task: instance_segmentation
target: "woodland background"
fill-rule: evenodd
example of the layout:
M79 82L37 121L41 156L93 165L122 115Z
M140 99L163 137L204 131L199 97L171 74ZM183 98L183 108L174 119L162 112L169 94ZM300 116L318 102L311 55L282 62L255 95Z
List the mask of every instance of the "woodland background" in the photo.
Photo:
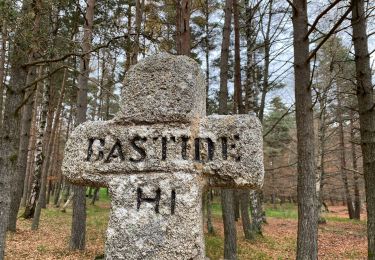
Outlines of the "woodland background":
M330 206L344 205L347 212L340 215L356 220L368 229L368 259L375 259L375 119L372 82L374 19L375 2L360 0L324 0L308 2L304 0L159 0L107 0L103 1L89 0L1 0L0 5L1 20L0 79L0 131L1 135L0 166L0 260L5 250L6 230L17 233L17 219L22 227L31 224L31 230L37 230L42 225L41 212L60 212L52 209L73 210L69 248L84 250L87 243L86 238L86 202L94 204L100 196L106 198L105 192L97 188L71 186L60 173L65 143L75 126L87 120L109 120L117 113L123 89L121 83L130 67L149 55L160 52L189 56L199 62L207 77L207 114L253 113L257 115L263 125L265 177L265 183L262 191L209 190L204 198L206 230L208 234L213 234L221 216L216 209L226 216L222 225L223 246L217 246L226 259L237 259L236 219L240 221L245 240L260 241L267 230L268 214L272 218L272 209L292 214L298 221L291 226L298 231L296 255L297 259L316 259L318 250L318 223L326 223Z

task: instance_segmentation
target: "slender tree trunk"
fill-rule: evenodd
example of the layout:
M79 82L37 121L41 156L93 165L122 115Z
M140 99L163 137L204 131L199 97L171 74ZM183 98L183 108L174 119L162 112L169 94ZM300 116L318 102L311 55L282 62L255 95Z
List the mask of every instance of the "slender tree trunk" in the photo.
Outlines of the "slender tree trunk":
M6 54L6 49L8 39L7 18L6 16L3 17L2 28L1 40L0 61L0 129L1 129L3 122L3 111L4 91L5 72L6 66L5 68Z
M255 237L255 233L256 234L262 235L262 229L263 217L263 213L261 205L261 193L258 191L250 191L251 212L252 216L252 225L251 230L253 233L252 237Z
M133 44L132 46L131 38L129 37L127 37L125 49L126 60L125 63L125 73L127 72L132 64L132 56L133 58L132 50ZM128 8L126 13L127 19L127 29L129 35L131 33L132 25L132 10L131 10L134 4L132 1L128 1Z
M212 189L210 189L207 191L206 198L206 203L207 217L206 215L207 221L207 229L209 234L214 234L214 228L212 222L212 213L211 209L212 205Z
M246 37L246 54L247 58L246 65L246 73L245 96L245 111L248 113L255 113L256 107L257 107L256 102L256 91L254 86L253 77L254 72L253 55L255 44L255 40L256 36L254 36L253 21L253 9L249 3L249 0L245 0L244 3L245 3L246 23L246 31L245 29Z
M340 166L341 176L343 181L345 194L345 198L348 211L350 220L354 218L354 210L353 203L349 187L348 179L347 174L345 145L344 134L343 110L341 96L340 92L341 90L339 86L337 86L336 97L337 95L337 117L339 126L339 135L340 157Z
M367 209L367 221L368 243L368 259L375 259L375 173L375 123L374 100L372 80L368 47L368 38L366 30L367 24L366 26L365 1L363 0L352 0L352 16L353 40L355 53L356 71L357 95L359 110L359 115L362 153L363 157L363 170L365 182Z
M319 144L320 152L320 174L318 184L319 207L318 211L319 217L319 223L322 224L326 223L326 221L322 214L323 213L324 193L324 189L323 191L325 179L325 164L326 142L326 100L327 102L326 95L326 89L322 90L322 92L323 96L319 97L320 108L319 127L319 140L320 146Z
M354 202L354 218L358 220L360 220L361 210L361 204L359 186L359 178L357 162L357 157L355 143L356 138L355 137L354 116L354 114L351 110L350 119L350 129L351 145L352 165L354 172L354 193L355 197Z
M233 113L236 114L243 114L244 112L244 107L242 103L242 97L241 74L241 68L240 45L240 34L239 17L239 13L238 0L233 0L233 9L234 17L233 15L234 23L235 42L234 45L235 54L234 83L234 100Z
M223 29L223 37L221 49L220 72L220 81L219 104L219 113L224 115L228 113L228 62L229 53L230 37L230 31L232 12L232 8L233 4L232 0L226 0L225 5L225 21ZM224 227L224 258L231 260L237 259L237 250L236 231L234 211L234 197L233 190L227 189L223 189L221 192L221 197L222 211Z
M234 207L233 199L234 195L234 190L228 189L222 189L221 193L222 213L224 225L224 259L229 260L237 260L237 238L235 222Z
M142 21L144 6L145 3L144 0L136 0L136 5L135 28L135 39L133 45L133 50L132 54L131 63L133 65L137 63L138 61L138 57L140 46L140 37Z
M47 119L49 100L49 94L50 88L49 84L44 84L43 89L43 97L40 123L38 131L38 135L36 143L35 166L33 176L33 181L30 196L24 212L23 217L27 219L34 217L35 209L38 199L40 195L42 184L42 167L44 158L43 149L43 144L45 140L45 133L46 129Z
M242 221L243 229L245 237L245 239L249 240L253 240L254 238L254 234L253 234L250 220L249 211L249 204L250 192L248 191L240 191L240 196L241 196L240 200L240 204Z
M269 91L269 78L270 56L270 52L271 42L270 36L271 28L273 5L273 0L270 0L269 3L268 17L268 21L265 34L264 45L264 53L265 57L263 73L264 81L263 79L262 93L258 116L260 121L263 122L265 106L266 98L266 96Z
M183 55L190 56L191 46L190 47L191 42L190 27L190 16L191 0L175 0L176 10L176 46L177 54L179 55Z
M78 249L83 251L85 247L86 221L86 201L85 192L86 188L73 185L73 216L71 232L70 248L74 250ZM88 81L90 66L90 55L86 54L80 61L80 71L81 73L78 78L77 112L77 124L80 124L86 121L87 101L87 95ZM83 39L83 52L86 53L91 49L92 34L95 4L95 0L88 0L87 5L84 28L85 28Z
M65 88L65 84L66 70L65 70L58 102L58 106L55 117L54 124L54 128L51 135L43 139L47 142L46 150L46 155L41 154L45 161L42 165L43 169L42 174L41 187L39 197L36 205L35 212L32 224L32 230L38 229L40 220L41 210L46 203L46 191L47 185L49 164L47 161L51 159L51 154L54 154L53 147L57 146L56 141L56 137L59 130L60 120L60 116L62 108L62 102L64 95ZM52 117L48 118L51 122L52 127ZM49 111L53 115L53 109Z
M26 207L26 204L29 197L29 193L31 185L32 179L32 170L35 156L36 140L36 129L37 113L37 109L39 102L39 91L38 87L35 91L32 111L32 115L30 131L30 136L28 146L27 160L25 172L25 178L24 182L22 195L21 204L22 207ZM18 168L18 171L20 171L20 168ZM21 133L21 138L22 136L22 131Z
M100 195L98 195L100 188L95 188L92 198L91 205L93 205L96 203L94 202L98 200L98 196Z
M298 198L298 222L297 245L297 260L308 259L317 259L317 255L318 247L317 243L318 229L318 207L316 189L315 158L314 153L314 137L313 114L312 96L310 82L310 62L308 61L309 53L308 25L307 4L307 0L293 0L293 17L292 17L294 32L293 30L295 86L296 114L297 134L298 172L298 184L297 188Z
M229 52L231 24L232 10L233 3L232 0L226 0L225 5L225 21L223 29L223 36L221 48L220 71L220 79L219 102L219 114L227 114L228 112L228 68Z
M206 0L205 3L205 35L205 52L206 72L206 111L209 111L209 94L210 74L210 59L209 61L210 53L210 47L209 36L210 32L209 23L210 14L209 5L209 0Z

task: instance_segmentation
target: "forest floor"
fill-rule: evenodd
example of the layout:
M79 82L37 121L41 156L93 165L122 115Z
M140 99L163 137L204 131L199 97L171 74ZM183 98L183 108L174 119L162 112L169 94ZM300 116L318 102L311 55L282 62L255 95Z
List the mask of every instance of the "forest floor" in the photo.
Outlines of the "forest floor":
M43 211L39 231L30 231L31 221L19 218L17 232L8 234L7 240L6 259L10 260L29 259L92 259L103 255L104 249L105 233L108 220L109 206L108 198L102 198L94 205L88 205L86 248L85 252L74 252L68 250L71 220L71 208L65 214L58 209L51 207ZM297 222L297 215L296 206L288 204L274 206L267 205L266 210L268 224L264 225L263 236L258 238L254 241L246 241L243 235L240 220L237 224L239 248L238 253L240 259L295 259L295 253ZM366 222L348 220L345 207L341 206L329 206L331 212L326 214L327 224L319 225L319 259L366 259ZM215 235L206 235L206 247L207 255L212 260L223 259L223 228L219 204L213 204L213 219L215 230Z

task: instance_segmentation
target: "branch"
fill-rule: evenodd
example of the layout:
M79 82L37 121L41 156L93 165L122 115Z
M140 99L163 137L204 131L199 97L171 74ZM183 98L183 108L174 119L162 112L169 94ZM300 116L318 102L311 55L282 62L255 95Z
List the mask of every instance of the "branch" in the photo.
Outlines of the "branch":
M311 53L308 58L307 61L308 62L315 56L318 51L329 38L333 35L335 31L341 24L346 18L348 16L352 9L352 7L351 5L339 20L332 28L329 32L324 38L318 45Z
M305 40L307 40L310 34L313 32L317 25L320 19L326 14L335 6L340 2L341 2L341 0L337 0L331 4L317 16L310 28L306 36L305 35Z
M293 103L293 105L289 107L287 111L278 119L275 123L263 136L263 138L264 138L273 131L274 128L280 123L283 118L290 114L294 112L294 110L291 111L291 109L294 105Z
M265 168L265 171L271 171L280 169L284 168L288 168L296 165L297 163L298 162L294 162L288 165L285 165L273 168Z
M62 61L73 56L79 57L83 57L88 54L95 52L103 48L108 48L111 43L116 40L129 37L129 35L135 35L133 34L127 34L119 36L118 36L111 39L106 43L101 45L99 45L93 49L87 52L81 53L76 53L74 52L68 53L60 57L44 60L38 60L27 63L22 66L23 68L31 66L44 64L47 63L52 63Z
M297 13L297 9L294 5L290 0L286 0L288 3L293 9L293 11Z
M27 89L37 84L38 82L48 78L62 69L67 68L69 68L69 66L67 66L63 65L63 66L57 68L50 72L49 72L46 74L36 79L32 82L28 84L21 89L21 91L25 91Z

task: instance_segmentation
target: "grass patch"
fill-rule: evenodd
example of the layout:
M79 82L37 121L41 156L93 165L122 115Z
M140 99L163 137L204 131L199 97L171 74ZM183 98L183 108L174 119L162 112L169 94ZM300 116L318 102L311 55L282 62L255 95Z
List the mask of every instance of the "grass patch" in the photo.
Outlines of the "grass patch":
M270 217L282 219L297 219L298 217L298 213L297 208L295 205L288 203L287 203L280 205L265 204L266 217Z
M223 253L224 249L223 244L224 246L224 241L222 237L214 235L206 235L205 237L206 253L207 257L208 257L211 259L222 259L223 257Z
M366 221L364 220L356 220L342 217L332 216L324 216L324 218L328 221L334 222L347 223L358 224L362 225L366 223Z

